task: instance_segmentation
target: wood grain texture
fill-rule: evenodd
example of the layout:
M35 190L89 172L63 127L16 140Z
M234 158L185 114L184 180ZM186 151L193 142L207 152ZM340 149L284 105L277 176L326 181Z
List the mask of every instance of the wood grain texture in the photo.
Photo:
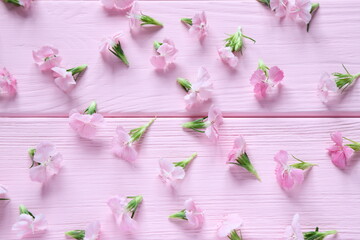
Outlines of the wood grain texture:
M346 119L302 118L296 119L272 118L268 119L250 118L240 119L236 118L226 119L223 126L220 130L221 138L218 145L211 145L203 135L181 129L180 124L190 119L185 118L157 119L141 143L139 158L134 166L112 156L110 144L116 126L120 124L129 129L139 126L150 119L116 118L106 119L107 126L100 130L95 141L80 140L69 127L65 118L1 118L0 123L0 182L8 187L12 201L0 209L0 239L12 240L16 238L10 230L12 224L16 221L18 204L24 204L34 212L46 214L49 222L49 232L32 239L42 240L46 239L57 240L64 239L63 231L80 228L90 221L100 219L103 226L103 240L124 239L152 240L167 239L172 240L215 239L216 225L225 213L239 213L244 217L243 237L248 240L263 239L282 239L284 227L290 223L294 213L301 213L303 230L310 230L317 226L324 230L337 229L339 233L336 239L347 240L359 239L360 233L360 183L359 176L360 172L359 155L354 156L352 165L345 171L341 171L332 165L325 149L331 144L329 133L338 129L350 138L359 139L360 133L360 119ZM28 174L29 161L26 150L44 139L55 143L64 157L65 165L60 174L44 186L30 181ZM304 160L319 164L309 172L303 185L291 194L284 193L275 181L273 155L280 149L284 149ZM133 195L138 194L144 195L144 202L137 218L140 224L140 231L132 236L123 236L114 224L110 211L106 205L107 198L115 194ZM179 185L175 192L165 187L158 177L158 159L164 157L175 161L184 159L193 152L198 152L198 157L188 169L186 178ZM259 182L244 171L230 171L225 164L226 157L234 138L239 134L243 134L248 144L248 152L263 181ZM179 222L172 222L167 219L168 215L182 208L183 201L190 197L194 198L206 212L206 222L204 228L198 231L188 229Z
M300 26L286 19L282 21L277 18L268 10L254 0L218 2L208 1L168 1L160 2L144 1L139 4L144 13L164 22L165 27L159 30L145 29L139 33L129 34L126 16L106 13L98 1L78 1L75 6L73 1L35 1L32 9L27 16L0 3L0 27L2 31L0 38L0 66L5 66L18 78L19 94L15 99L8 100L0 99L0 116L66 116L73 107L85 107L93 99L98 101L101 112L108 116L183 116L200 115L206 112L209 104L188 113L184 108L183 91L174 81L178 77L194 78L200 65L208 68L214 82L215 92L213 102L221 108L227 116L360 116L359 107L360 87L358 83L336 103L326 106L319 101L316 95L316 88L318 80L323 72L341 71L341 63L345 64L352 73L360 71L359 58L360 16L357 11L360 7L360 1L347 0L340 2L332 0L321 2L321 7L313 20L310 32L306 33L304 26ZM65 63L68 67L85 63L89 64L89 68L79 81L75 90L68 96L55 86L50 75L41 73L32 61L31 51L45 44L51 44L59 48ZM276 99L264 102L258 102L253 95L249 79L260 57L270 66L277 65L284 70L286 76L283 88ZM257 40L256 45L246 41L246 48L236 71L232 71L221 63L217 55L216 48L222 45L226 33L233 33L240 24L243 28L245 33ZM154 40L161 40L165 37L173 39L179 50L175 68L165 73L155 72L148 59L154 54L152 46ZM110 63L103 60L98 52L99 43L102 38L118 31L124 31L124 50L128 56L130 63L129 70L117 61ZM208 38L201 44L189 35L185 26L178 21L182 17L189 17L202 10L206 10L210 26Z

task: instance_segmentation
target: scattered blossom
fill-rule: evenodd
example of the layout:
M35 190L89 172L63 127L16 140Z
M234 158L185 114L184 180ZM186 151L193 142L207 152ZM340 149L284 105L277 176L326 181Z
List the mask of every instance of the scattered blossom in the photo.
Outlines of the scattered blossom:
M204 222L204 214L203 210L199 207L197 205L192 199L189 199L185 201L185 208L179 212L169 216L169 218L175 218L184 220L188 221L189 225L194 228L201 228Z
M239 214L230 214L225 217L225 218L221 223L221 224L217 230L217 234L218 238L223 239L237 240L242 239L241 236L240 227L242 226L243 222L243 221Z
M156 42L154 44L155 50L156 48L157 55L151 57L150 60L151 64L157 69L165 70L175 61L178 50L176 48L174 42L168 39L164 39L162 43Z
M102 42L100 46L100 53L104 56L109 55L107 54L111 53L121 60L126 66L129 66L129 63L125 54L122 48L121 41L122 35L121 33L117 33L111 37L106 38L102 40Z
M341 132L335 132L331 134L331 138L332 140L335 144L332 146L328 148L329 153L331 157L332 163L336 166L341 169L345 169L348 164L349 161L355 151L360 151L360 143L347 138L343 137ZM345 139L351 142L350 144L343 144L343 139Z
M59 67L62 60L62 59L59 55L58 57L59 52L56 48L49 46L44 46L39 49L33 51L33 58L39 67L41 71L46 71L50 70L55 67Z
M203 11L200 13L195 14L192 18L182 18L181 21L190 26L189 31L191 35L193 35L197 36L199 40L203 40L207 35L208 31L208 24L206 15L204 11Z
M22 238L42 232L46 230L47 228L47 222L44 215L40 214L41 215L33 215L25 206L21 205L20 204L19 210L20 208L20 216L18 217L18 221L12 226L12 230L16 232L18 237Z
M14 78L12 74L10 74L6 68L2 68L4 69L0 69L0 96L13 96L16 94L17 90L17 80Z

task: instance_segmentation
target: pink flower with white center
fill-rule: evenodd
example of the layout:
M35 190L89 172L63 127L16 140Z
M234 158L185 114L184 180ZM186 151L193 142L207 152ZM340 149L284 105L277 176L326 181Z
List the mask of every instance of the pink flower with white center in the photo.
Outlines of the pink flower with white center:
M174 42L168 39L164 39L163 43L159 43L157 44L161 46L158 46L156 50L157 51L157 55L151 57L150 61L153 66L157 69L166 70L170 64L171 65L175 61L178 50L176 48Z
M203 11L200 13L195 14L191 20L192 24L190 25L189 32L190 34L198 37L200 39L198 40L203 40L207 35L208 28L208 24L205 12Z
M308 24L310 21L312 16L310 12L312 5L310 0L295 0L295 1L294 5L291 6L289 10L289 14L292 19Z
M131 137L125 130L122 126L118 126L116 130L116 136L114 136L113 141L113 151L116 156L122 159L130 162L134 162L136 160L137 156L137 152L133 143L131 140Z
M58 54L59 53L58 49L54 48L50 46L44 46L39 49L33 51L33 58L39 67L41 71L45 71L50 70L54 67L59 67L62 59Z
M217 234L218 238L223 239L241 239L240 227L242 226L243 222L243 221L239 214L230 214L225 217L225 218L221 223L221 224L217 230ZM239 235L240 232L240 237ZM234 238L237 237L239 238Z
M324 101L324 103L328 101L329 96L335 95L338 91L338 88L335 81L334 80L328 73L324 73L322 76L318 85L317 92L318 96L323 103Z
M76 82L71 72L67 71L65 68L57 67L53 67L52 70L55 78L54 80L56 84L61 90L65 92L69 92L74 89L75 85L76 87Z
M220 57L221 60L226 64L233 68L235 68L237 66L238 62L238 58L239 57L235 56L230 47L223 47L218 49L218 53Z
M63 158L61 154L57 152L55 145L51 143L47 142L39 143L36 148L29 151L31 155L33 161L33 165L30 169L30 180L39 182L43 183L50 179L52 176L57 175L62 167Z
M332 146L328 148L329 153L331 157L332 163L339 168L342 169L346 168L347 164L354 152L354 149L349 146L343 144L343 140L342 133L338 132L335 132L331 134L331 138L332 140L335 144ZM356 142L353 142L353 145L356 146Z
M219 137L218 128L223 124L223 120L222 113L220 109L214 106L211 106L208 113L208 117L206 122L205 123L207 126L205 133L209 139L214 140L212 141L217 141Z
M287 12L287 8L288 0L270 0L270 7L272 11L275 11L275 15L278 17L283 17L285 16Z
M101 0L101 2L103 5L105 9L110 10L118 10L124 12L125 12L131 9L132 5L133 7L134 0Z
M195 228L201 228L204 222L204 215L203 210L199 207L197 205L192 199L189 199L185 201L185 214L186 218L191 226Z
M85 235L84 240L95 240L99 239L101 230L101 226L99 221L95 221L87 225L86 229L85 230Z
M288 226L285 231L285 239L288 240L304 240L304 238L303 234L301 230L301 226L299 221L300 217L299 214L295 214L293 218L291 226Z
M182 180L185 176L185 171L183 167L179 166L175 166L170 160L164 159L160 159L159 161L160 171L159 178L165 183L171 185L178 180Z
M42 232L46 230L48 225L44 215L40 214L41 215L34 215L29 212L25 207L21 205L20 208L20 215L17 222L12 226L12 230L16 232L17 232L17 234L18 238L22 238Z
M0 69L0 96L13 96L16 94L17 90L17 80L10 74L6 68L2 68L4 69Z

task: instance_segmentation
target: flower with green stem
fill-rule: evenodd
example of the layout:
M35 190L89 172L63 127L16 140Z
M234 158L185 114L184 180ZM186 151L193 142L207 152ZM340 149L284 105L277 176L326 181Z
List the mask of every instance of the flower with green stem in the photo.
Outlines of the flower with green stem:
M74 239L79 240L96 240L99 238L100 234L101 226L99 221L96 221L91 223L86 226L85 230L76 230L65 232L65 235Z
M129 66L129 63L125 54L122 48L121 41L120 42L122 35L123 34L119 33L116 34L110 38L103 39L100 49L101 54L105 55L109 53L110 52L118 58L127 66Z
M239 26L237 32L231 35L229 35L229 37L225 39L225 47L230 47L232 52L238 52L242 53L242 49L244 45L244 38L248 39L256 43L256 41L252 38L243 34L241 26L240 28Z
M232 240L242 240L242 237L240 227L242 226L243 222L243 221L239 214L228 214L221 223L217 231L217 236L222 239L226 238Z
M53 67L51 70L53 71L54 79L55 84L63 91L66 92L70 92L76 86L76 82L81 73L85 71L87 69L87 65L85 64L80 66L68 69L67 69L60 67Z
M24 7L25 9L29 9L31 5L32 0L4 0L4 2L13 4L14 5L18 7Z
M139 9L136 2L135 2L131 10L128 15L130 27L130 29L135 29L141 26L150 25L156 26L163 27L163 24L160 22L149 16L142 13Z
M18 237L21 238L31 235L32 235L45 231L47 228L47 222L44 216L45 215L39 214L40 215L35 215L28 210L24 205L20 205L19 208L20 216L19 214L18 221L12 226L12 230L16 232Z
M189 199L185 201L184 205L184 209L176 213L169 216L170 219L177 219L186 220L192 228L199 228L203 225L204 221L204 213L202 209L191 199Z

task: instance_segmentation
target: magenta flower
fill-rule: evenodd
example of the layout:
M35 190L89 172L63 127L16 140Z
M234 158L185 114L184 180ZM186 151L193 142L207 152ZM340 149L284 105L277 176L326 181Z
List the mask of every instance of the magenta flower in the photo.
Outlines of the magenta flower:
M304 240L304 238L303 234L301 230L301 226L299 221L300 217L299 214L295 214L293 218L291 226L288 226L285 231L285 239L288 240Z
M347 138L343 137L341 132L335 132L331 134L331 138L332 140L335 144L332 146L328 148L329 153L331 157L332 163L339 168L342 169L346 168L351 157L355 151L359 151L360 149L360 143L354 141ZM352 143L344 145L343 143L343 139L347 139Z
M226 64L233 68L235 68L237 66L238 62L238 57L233 54L235 53L232 52L230 47L223 47L218 49L218 53L220 57L221 60Z
M204 102L211 98L212 94L213 87L213 83L209 80L210 76L208 72L204 67L200 67L198 71L197 78L195 82L194 83L190 83L187 79L181 78L177 79L178 83L182 86L187 93L188 94L184 97L186 104L186 108L188 109L192 108L195 104Z
M198 13L193 16L193 18L182 18L181 21L190 26L189 31L190 34L198 37L200 41L201 40L202 40L207 36L208 26L206 15L204 11L200 12L202 13Z
M128 11L133 6L134 0L101 0L101 2L103 5L105 9L110 10L118 10L124 12Z
M147 15L145 15L139 10L138 6L139 5L135 2L128 15L129 21L129 25L131 30L133 30L137 29L142 26L149 25L158 26L162 27L163 25L163 24L151 17Z
M61 154L57 152L55 145L48 142L44 142L37 145L36 149L30 149L29 152L30 156L32 159L33 163L30 169L30 180L39 182L43 183L50 179L52 176L57 175L62 167L63 158Z
M10 200L7 195L8 195L8 191L4 186L0 185L0 200Z
M102 42L100 46L100 52L103 56L107 56L110 52L111 53L118 58L127 66L129 66L129 63L125 54L122 48L121 41L122 35L121 33L117 33L111 37L106 38L102 40Z
M156 48L157 55L151 57L150 60L151 64L157 69L166 70L170 64L171 65L175 61L178 50L176 48L174 42L168 39L163 39L163 43L155 42L154 44L155 50Z
M12 226L12 230L16 232L19 239L20 238L27 237L27 236L36 234L45 231L47 228L47 222L44 216L45 215L34 215L26 209L26 207L22 205L21 204L19 208L20 210L20 215L17 222Z
M2 68L4 69L0 69L0 96L13 96L16 94L17 90L17 80L14 78L12 74L10 74L6 68Z
M261 99L265 98L269 89L269 88L273 88L277 86L283 80L284 76L284 74L282 70L281 70L276 66L274 66L270 68L265 65L262 60L259 60L258 67L258 68L252 75L250 79L250 83L254 86L254 92L256 97L260 99Z
M66 236L74 239L91 240L98 240L100 236L101 230L101 226L99 221L95 221L91 223L90 223L87 225L85 230L79 230L69 231L65 233Z
M306 24L307 24L310 22L311 18L312 17L310 12L311 10L312 5L310 0L295 0L295 1L294 5L291 6L289 10L289 14L291 18L298 21L303 22Z
M218 238L223 239L237 240L242 239L241 236L240 227L242 226L243 222L243 221L239 214L230 214L225 217L225 218L221 223L218 229L217 230L217 234Z
M278 17L283 17L285 16L287 12L287 8L288 0L270 0L270 6L271 10L275 11L275 15Z
M184 220L188 221L189 225L194 228L201 228L204 222L204 215L203 210L199 207L197 205L192 199L189 199L185 201L185 209L184 209L179 212L169 216L169 218L175 218Z
M45 71L50 70L54 67L59 67L62 59L58 54L59 53L58 49L54 48L50 46L43 46L38 50L34 50L33 53L33 58L39 67L41 71Z
M61 90L65 92L69 92L74 89L78 77L87 67L87 65L81 65L81 66L69 69L62 68L60 67L56 67L52 68L53 74L55 79L54 80L56 84Z

